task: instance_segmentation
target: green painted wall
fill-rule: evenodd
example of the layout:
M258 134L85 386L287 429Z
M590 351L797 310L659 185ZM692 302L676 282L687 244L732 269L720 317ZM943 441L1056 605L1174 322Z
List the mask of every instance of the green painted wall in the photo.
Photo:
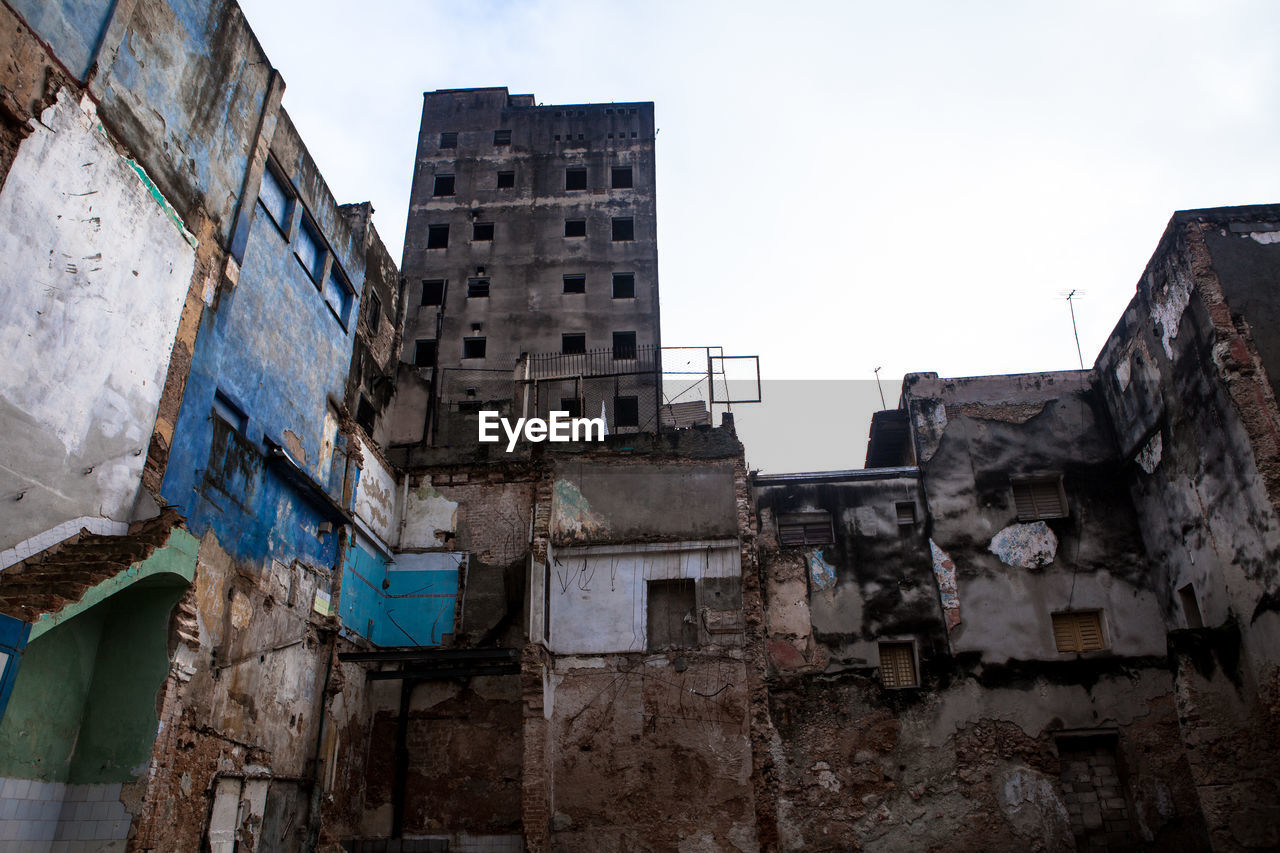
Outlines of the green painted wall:
M19 668L10 703L0 724L0 776L85 784L131 781L145 769L158 727L157 696L169 670L168 629L170 612L192 580L198 542L185 531L173 530L166 548L88 591L81 601L37 622Z
M85 704L69 781L83 784L130 781L145 771L158 726L156 699L168 672L167 628L170 613L186 588L156 579L143 580L103 604L112 608L103 626L94 669L93 686Z
M29 644L24 654L7 711L0 725L0 776L56 782L69 780L73 752L85 703L93 684L93 672L98 643L107 612L99 606L81 614Z

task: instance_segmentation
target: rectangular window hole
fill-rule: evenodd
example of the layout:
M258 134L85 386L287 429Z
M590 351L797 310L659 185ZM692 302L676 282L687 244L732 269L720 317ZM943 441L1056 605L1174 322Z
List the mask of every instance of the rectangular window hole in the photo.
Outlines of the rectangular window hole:
M613 290L612 295L613 299L635 298L635 273L614 273L612 277Z
M422 281L422 290L421 305L428 306L436 306L443 305L445 293L445 280L440 279Z
M447 249L449 241L449 224L428 225L428 232L427 249Z

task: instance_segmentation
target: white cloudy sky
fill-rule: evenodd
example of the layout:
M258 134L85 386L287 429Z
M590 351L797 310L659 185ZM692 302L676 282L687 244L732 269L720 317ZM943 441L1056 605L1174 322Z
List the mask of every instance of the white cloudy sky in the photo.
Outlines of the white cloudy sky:
M1086 365L1114 326L1171 213L1177 209L1280 201L1280 2L1257 1L820 3L684 2L431 2L241 0L248 18L287 84L284 102L340 202L372 200L376 223L394 257L399 257L423 90L500 85L550 104L652 99L657 114L659 243L664 344L720 344L729 353L759 354L768 379L869 379L878 365L894 399L901 374L926 370L952 376L1075 368L1078 362L1064 291L1084 290L1076 310ZM852 443L865 446L865 426L856 426ZM808 467L788 459L764 467Z

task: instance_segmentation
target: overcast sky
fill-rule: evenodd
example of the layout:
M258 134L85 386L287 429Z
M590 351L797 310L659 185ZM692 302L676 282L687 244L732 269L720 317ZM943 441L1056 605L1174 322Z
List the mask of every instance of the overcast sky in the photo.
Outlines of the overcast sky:
M1070 369L1079 366L1064 292L1082 290L1076 309L1085 364L1089 365L1118 319L1173 210L1280 201L1280 2L1045 2L967 3L424 2L241 0L247 17L288 86L283 101L339 202L372 200L377 228L399 261L423 90L502 85L548 104L651 100L656 104L659 253L663 344L721 345L727 353L758 354L767 379L870 379L879 365L893 406L903 372L932 371L951 376ZM851 442L865 449L866 426L857 426Z

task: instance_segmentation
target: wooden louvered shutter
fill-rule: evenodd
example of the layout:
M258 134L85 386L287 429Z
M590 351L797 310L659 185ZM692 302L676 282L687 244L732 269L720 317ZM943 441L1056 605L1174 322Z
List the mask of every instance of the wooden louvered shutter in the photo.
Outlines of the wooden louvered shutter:
M1055 643L1059 652L1080 652L1101 650L1105 648L1099 611L1084 611L1082 612L1065 612L1052 614L1053 631Z
M1017 515L1020 521L1066 517L1068 512L1060 475L1022 478L1014 480L1012 484Z
M884 686L894 688L917 686L913 648L911 643L880 643L879 648L881 680Z

